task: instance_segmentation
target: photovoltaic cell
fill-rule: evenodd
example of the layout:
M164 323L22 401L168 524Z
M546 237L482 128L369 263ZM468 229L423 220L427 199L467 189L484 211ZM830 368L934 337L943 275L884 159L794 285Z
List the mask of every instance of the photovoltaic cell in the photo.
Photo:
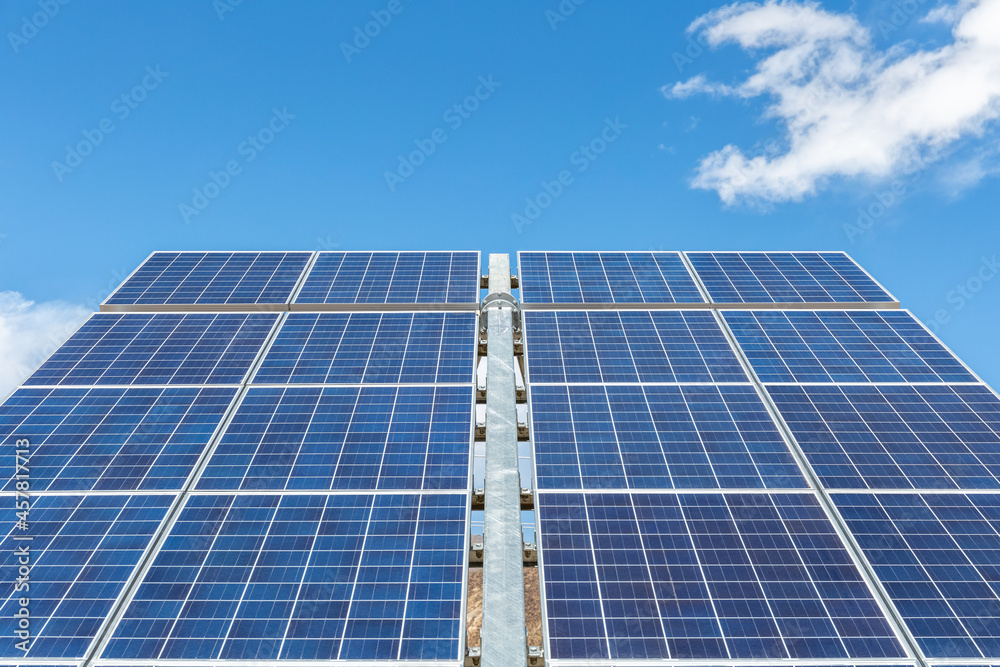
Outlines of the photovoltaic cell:
M903 658L905 653L827 516L812 494L645 494L605 493L583 494L544 493L537 495L551 659L758 659Z
M159 526L174 498L170 495L117 495L113 496L39 496L32 498L27 531L11 528L1 545L8 555L0 567L8 592L0 609L0 630L7 640L1 643L0 656L7 658L83 658L87 650ZM26 654L15 647L14 631L18 626L19 597L29 597L31 640ZM14 591L19 565L14 550L27 544L31 563L28 590ZM16 541L14 537L31 536L31 541Z
M236 388L33 389L23 388L17 390L0 408L0 437L11 449L19 438L30 440L30 482L32 491L139 490L180 489L223 417L236 393ZM12 464L5 490L13 491L15 482Z
M884 302L888 303L896 301L843 252L688 252L686 255L708 292L713 303L816 303L839 302L845 303Z
M471 382L477 345L475 313L328 313L318 314L290 313L254 377L254 383L404 383Z
M976 378L939 342L908 313L903 311L870 311L728 311L724 316L757 375L764 382L977 382Z
M934 658L1000 658L1000 585L997 574L1000 569L1000 496L983 494L859 494L834 494L836 505L925 655Z
M919 385L780 386L770 385L768 390L781 414L826 488L1000 489L1000 400L984 385Z
M103 654L104 659L273 660L459 660L463 568L466 557L466 495L305 495L191 496L142 581Z
M437 303L465 304L478 302L480 273L479 252L320 252L295 302L301 304L367 303L374 304Z
M267 489L275 490L384 489L467 489L472 416L472 387L360 387L300 388L251 388L208 462L196 488L208 490Z
M528 373L531 383L565 382L750 382L725 336L712 314L707 312L625 311L562 311L558 312L528 311L523 314L526 334Z
M532 387L531 396L536 479L539 489L652 488L804 488L807 483L759 397L751 386L648 386L545 385Z
M121 314L99 313L94 315L31 376L24 385L237 384L243 380L277 318L277 314L207 313L179 314Z
M703 299L678 252L637 252L633 253L611 252L594 253L580 252L518 252L521 302L529 303L704 303Z
M164 305L283 304L287 302L311 255L306 252L156 252L104 302L114 304Z

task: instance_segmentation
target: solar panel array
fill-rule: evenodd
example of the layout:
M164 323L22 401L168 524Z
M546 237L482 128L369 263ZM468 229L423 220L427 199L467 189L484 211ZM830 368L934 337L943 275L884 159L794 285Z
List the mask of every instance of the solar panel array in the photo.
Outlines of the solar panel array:
M401 304L434 303L454 304L478 302L480 255L476 252L403 252L399 253L383 252L372 253L358 252L321 252L294 303L301 304Z
M26 491L31 503L25 519L5 533L8 554L27 543L30 549L30 645L26 652L15 646L21 592L7 590L0 625L8 637L0 664L123 664L151 667L164 660L209 661L221 666L252 660L424 661L458 666L463 660L467 533L477 333L479 253L187 253L153 253L106 302L109 311L94 315L0 406L0 435L11 450L26 447L31 454L22 468L10 467L3 491L12 502ZM25 574L16 559L4 563L7 582ZM406 311L372 312L372 304L410 304Z
M686 255L713 303L846 303L869 302L890 303L896 300L846 254L837 252L687 252Z
M1000 398L844 253L525 252L518 255L524 348L546 661L553 667L641 665L744 666L984 667L1000 660ZM17 649L20 562L9 556L2 567L10 587L0 609L1 665L121 666L279 664L464 663L475 376L478 343L479 253L462 252L154 253L104 304L112 311L95 315L0 406L0 435L11 453L31 449L24 467L11 466L2 492L13 504L29 479L31 511L3 534L8 555L30 543L30 649Z
M158 252L152 254L104 303L119 305L152 305L171 304L186 305L255 304L277 304L286 303L310 257L310 252L204 252Z
M607 253L519 253L520 288L524 303L525 369L530 404L547 660L558 666L697 660L702 664L837 661L883 665L944 660L987 664L1000 658L1000 494L1000 467L1000 399L908 312L894 309L895 299L844 253L687 253L640 253L677 259L701 291L701 298L687 302L639 297L595 269Z
M719 304L782 304L818 303L829 304L868 303L895 304L897 300L843 252L599 252L523 252L518 253L522 303L533 307L537 304ZM705 289L703 294L698 287L699 282Z

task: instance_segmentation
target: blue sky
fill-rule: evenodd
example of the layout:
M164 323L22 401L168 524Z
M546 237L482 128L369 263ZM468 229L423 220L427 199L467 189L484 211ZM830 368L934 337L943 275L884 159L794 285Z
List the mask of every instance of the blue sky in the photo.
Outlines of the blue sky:
M513 253L519 249L843 249L850 253L946 342L986 380L1000 386L1000 358L992 352L1000 315L996 183L1000 64L991 35L1000 35L998 0L738 4L580 0L445 5L414 0L288 3L212 0L155 3L9 0L1 6L0 81L7 97L0 134L0 291L0 354L15 375L68 331L153 249L467 249ZM545 185L558 196L536 212L526 200L545 202Z

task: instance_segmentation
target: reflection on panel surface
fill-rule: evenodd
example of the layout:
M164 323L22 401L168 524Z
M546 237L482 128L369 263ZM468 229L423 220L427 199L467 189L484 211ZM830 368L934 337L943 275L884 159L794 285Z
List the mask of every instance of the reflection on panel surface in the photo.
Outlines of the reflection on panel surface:
M569 382L749 382L747 376L713 315L706 312L623 311L574 312L524 312L529 372L531 383Z
M16 557L5 558L0 573L9 588L0 611L0 632L5 638L0 653L4 658L82 658L135 568L174 499L173 495L118 495L114 496L44 496L33 499L27 532L12 528L1 544L5 554L13 555L18 547L28 547L31 565L28 587L21 592L13 591L19 568ZM31 642L27 655L15 647L14 631L18 622L14 614L20 608L19 599L22 595L29 598ZM31 541L16 541L15 537L30 535Z
M272 490L423 489L465 489L468 483L472 409L472 387L363 387L311 388L250 388L214 451L198 484L198 489L233 490L268 489Z
M812 494L711 494L539 493L540 527L549 639L553 659L594 658L616 659L869 658L901 658L906 654L825 513Z
M0 408L0 437L11 449L19 438L30 441L30 484L33 491L180 490L219 425L236 394L236 388L94 388L18 389ZM14 471L11 465L9 481L4 488L9 491L14 489Z
M150 567L103 653L103 658L222 660L256 659L369 660L458 659L463 566L466 556L466 496L461 495L309 495L191 496Z
M536 472L539 488L802 488L807 485L792 455L755 390L750 386L688 386L545 385L533 387L531 394Z

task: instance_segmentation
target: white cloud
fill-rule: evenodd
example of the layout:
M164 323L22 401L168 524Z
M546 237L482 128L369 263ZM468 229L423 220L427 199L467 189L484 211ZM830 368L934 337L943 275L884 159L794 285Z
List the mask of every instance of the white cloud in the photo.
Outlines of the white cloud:
M38 304L25 298L18 292L6 291L0 293L0 397L5 396L32 373L38 365L73 333L80 324L90 315L90 311L80 306L57 301Z
M698 77L664 88L667 97L686 97L696 93L721 94L747 99L765 95L771 100L764 116L782 124L782 151L749 157L738 146L728 145L703 158L692 182L693 187L716 191L726 204L794 201L815 193L834 177L884 178L939 159L961 139L980 137L1000 115L1000 0L960 0L932 12L926 19L952 23L953 42L938 49L903 52L899 47L882 52L873 47L869 31L851 15L828 12L814 2L767 0L764 4L744 2L723 7L697 19L688 30L701 33L712 47L733 42L753 54L765 49L748 79L730 87Z

